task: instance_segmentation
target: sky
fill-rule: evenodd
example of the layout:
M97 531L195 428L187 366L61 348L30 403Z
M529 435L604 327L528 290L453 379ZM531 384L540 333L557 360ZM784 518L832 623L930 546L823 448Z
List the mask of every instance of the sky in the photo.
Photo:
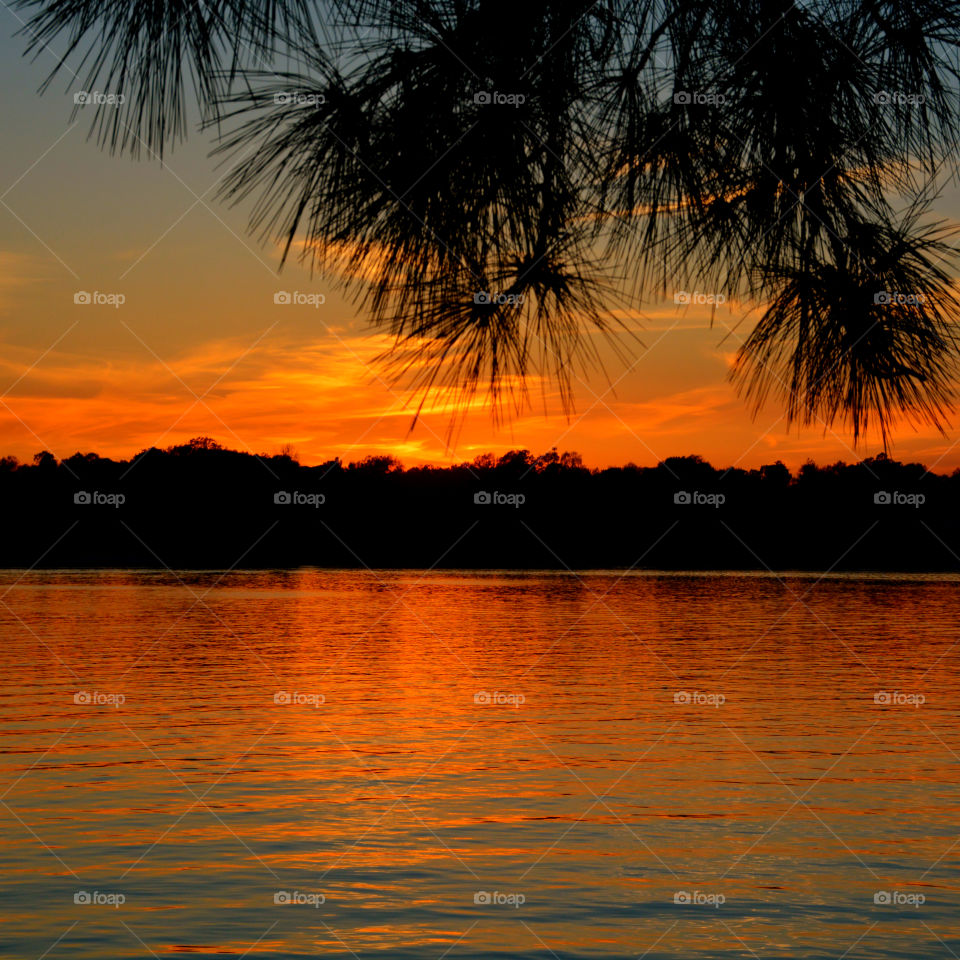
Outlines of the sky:
M78 451L124 459L149 446L163 447L206 435L231 448L271 455L289 443L305 464L391 453L407 464L461 462L486 452L576 450L589 466L652 465L669 456L699 454L717 466L755 467L779 459L794 469L810 457L819 462L854 461L882 450L878 437L869 434L857 447L843 428L789 428L775 400L755 417L727 380L733 356L751 325L741 306L710 309L653 299L631 305L624 315L639 337L626 364L611 357L604 370L574 378L576 409L566 417L556 395L532 382L533 407L500 424L479 401L468 410L459 430L450 435L451 410L442 405L413 424L416 399L386 377L377 359L389 342L369 327L360 308L338 295L335 277L314 276L295 261L280 269L280 250L247 231L249 206L228 207L213 196L227 169L210 156L212 138L200 132L159 161L112 156L89 138L90 112L71 122L76 81L64 73L42 97L37 91L55 61L48 51L32 62L23 57L17 14L0 4L0 119L5 138L0 160L0 454L28 459L42 449L64 458ZM891 455L946 471L960 467L960 422L945 435L903 424L894 431ZM276 304L277 293L322 294L325 302ZM960 193L941 199L938 213L960 218ZM80 292L105 302L74 303Z

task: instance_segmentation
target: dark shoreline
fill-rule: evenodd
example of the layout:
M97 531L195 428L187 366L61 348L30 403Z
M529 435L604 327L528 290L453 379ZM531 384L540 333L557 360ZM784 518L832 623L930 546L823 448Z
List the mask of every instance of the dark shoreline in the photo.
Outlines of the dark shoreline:
M374 569L760 571L960 572L960 471L945 475L883 457L822 467L809 463L793 474L780 462L752 470L715 468L698 457L670 458L654 467L586 468L575 454L533 456L525 450L448 467L404 468L390 457L304 466L287 456L262 457L221 449L209 440L163 450L150 449L125 462L80 454L62 461L41 453L31 465L0 459L0 500L5 537L0 538L0 568L149 569Z
M42 564L30 567L0 565L0 572L27 575L35 573L48 575L88 573L119 574L219 575L225 578L234 574L290 574L299 573L342 574L368 573L373 577L393 575L434 574L473 576L499 575L518 578L531 576L568 578L609 576L625 578L630 575L648 579L665 578L710 579L735 578L769 580L810 580L814 582L837 580L864 582L876 580L885 582L960 582L960 565L955 569L886 570L882 569L798 569L767 570L762 568L697 569L629 568L599 567L595 568L481 567L362 567L301 565L287 566L194 567L93 565L81 566L47 566ZM946 578L941 581L931 579Z

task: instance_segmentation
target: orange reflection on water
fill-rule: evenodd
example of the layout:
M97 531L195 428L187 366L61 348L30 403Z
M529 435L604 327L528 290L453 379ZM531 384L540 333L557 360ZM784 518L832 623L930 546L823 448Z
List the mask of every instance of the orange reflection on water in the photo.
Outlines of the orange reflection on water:
M960 618L953 578L789 578L717 576L286 572L175 575L108 572L27 574L0 608L0 771L3 783L3 936L17 955L39 956L64 929L63 948L79 959L143 955L124 923L154 951L287 956L385 949L391 957L524 955L578 957L780 956L838 955L852 943L863 957L940 957L957 936L956 760L960 749L955 641ZM73 902L77 891L124 894L117 909ZM920 707L877 702L878 690L923 694ZM18 575L2 574L0 591Z

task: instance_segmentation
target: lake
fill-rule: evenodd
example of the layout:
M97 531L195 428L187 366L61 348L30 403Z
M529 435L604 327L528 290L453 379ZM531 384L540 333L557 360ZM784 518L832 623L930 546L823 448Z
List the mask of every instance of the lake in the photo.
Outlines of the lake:
M201 957L580 958L948 958L960 955L960 608L957 577L600 574L297 571L252 572L1 572L0 594L0 956L16 958L140 958L180 953Z

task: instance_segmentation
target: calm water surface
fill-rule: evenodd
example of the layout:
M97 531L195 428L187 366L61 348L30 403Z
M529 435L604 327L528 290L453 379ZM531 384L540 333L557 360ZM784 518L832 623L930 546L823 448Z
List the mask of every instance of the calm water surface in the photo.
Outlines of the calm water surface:
M147 573L109 572L0 573L0 957L141 958L186 952L200 957L593 958L948 958L960 955L960 669L960 583L956 578L707 576L320 572Z

